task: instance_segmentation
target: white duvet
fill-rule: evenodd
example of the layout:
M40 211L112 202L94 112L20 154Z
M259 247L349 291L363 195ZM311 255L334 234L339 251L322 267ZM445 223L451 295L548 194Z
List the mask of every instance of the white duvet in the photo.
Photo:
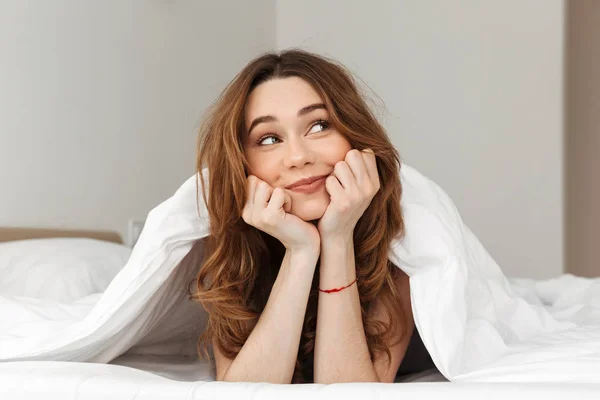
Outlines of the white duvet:
M389 258L410 276L412 305L416 326L439 371L449 380L455 382L563 382L600 383L600 279L585 279L567 275L545 281L507 279L471 231L465 226L452 202L443 190L409 166L402 165L401 176L404 189L402 203L406 227L406 238L393 244ZM122 354L194 355L197 336L203 330L204 314L200 306L188 301L185 291L198 266L197 259L190 251L194 241L207 235L207 215L200 195L201 207L197 209L196 180L194 175L171 197L150 212L143 231L128 262L103 293L93 294L68 303L0 294L0 361L81 361L107 363ZM15 367L29 363L0 364L0 382L11 364Z

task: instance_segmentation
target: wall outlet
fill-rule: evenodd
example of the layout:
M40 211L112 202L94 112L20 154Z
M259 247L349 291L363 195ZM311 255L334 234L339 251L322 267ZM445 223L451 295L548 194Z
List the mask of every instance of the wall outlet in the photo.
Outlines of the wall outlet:
M134 247L142 231L146 221L140 220L130 219L128 226L128 244L130 247Z

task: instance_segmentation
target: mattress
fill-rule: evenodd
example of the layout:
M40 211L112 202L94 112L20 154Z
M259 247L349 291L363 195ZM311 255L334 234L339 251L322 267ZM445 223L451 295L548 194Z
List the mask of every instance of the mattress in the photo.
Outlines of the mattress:
M546 400L563 399L567 396L579 399L597 399L600 394L600 384L552 383L450 383L435 369L399 378L396 383L344 383L327 385L313 384L282 385L263 383L243 383L215 382L209 363L184 357L136 355L122 355L108 364L93 363L45 361L19 361L0 364L0 399L39 399L41 395L46 399L71 399L76 400L99 399L121 400L128 399L144 400L173 399L189 400L196 399L307 399L327 399L358 398L365 399L410 398L478 400L485 396L486 400L499 399L506 400L540 398Z

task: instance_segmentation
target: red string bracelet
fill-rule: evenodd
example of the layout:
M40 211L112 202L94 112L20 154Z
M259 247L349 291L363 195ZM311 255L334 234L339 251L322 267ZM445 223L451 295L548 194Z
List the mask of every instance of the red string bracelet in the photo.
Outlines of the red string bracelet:
M351 286L356 282L357 282L357 278L355 278L355 280L346 286L339 288L330 289L326 290L319 289L320 292L329 293L339 292Z

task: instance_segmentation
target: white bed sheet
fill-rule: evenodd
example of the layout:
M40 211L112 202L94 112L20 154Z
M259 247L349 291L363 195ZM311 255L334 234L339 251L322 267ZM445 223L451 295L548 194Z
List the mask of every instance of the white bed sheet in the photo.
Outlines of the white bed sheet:
M405 377L402 383L384 384L370 383L278 385L263 383L238 383L216 382L207 363L179 357L136 355L122 355L108 364L72 362L42 361L19 361L0 364L0 398L5 399L58 399L86 400L90 399L133 400L179 399L186 400L206 399L241 400L254 399L258 400L303 399L385 399L399 398L408 399L419 398L453 400L479 399L483 396L488 400L496 399L507 400L541 398L545 400L563 399L567 396L579 399L597 399L600 394L600 384L561 383L449 383L436 369Z

